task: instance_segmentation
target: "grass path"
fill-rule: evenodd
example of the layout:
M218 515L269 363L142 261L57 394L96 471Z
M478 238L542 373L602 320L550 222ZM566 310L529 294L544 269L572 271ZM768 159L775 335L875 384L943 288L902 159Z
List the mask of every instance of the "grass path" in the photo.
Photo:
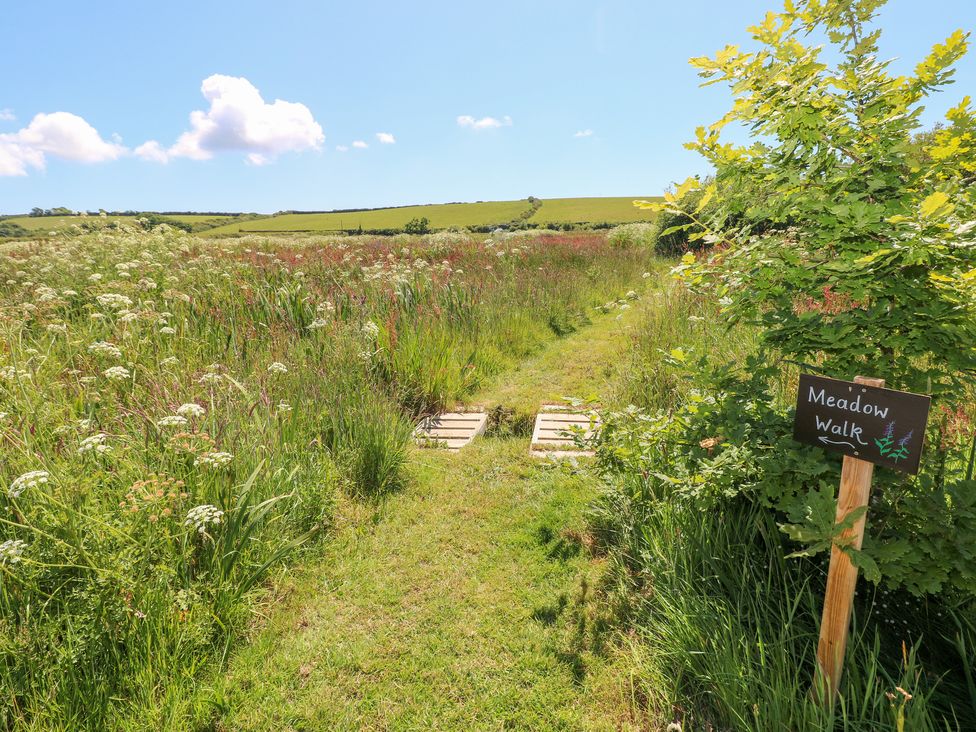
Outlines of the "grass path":
M599 569L581 546L582 513L595 491L595 481L583 469L541 461L528 455L528 438L483 437L457 454L422 449L413 454L410 487L375 506L345 503L337 532L319 563L296 570L281 585L266 620L231 661L221 692L227 705L222 727L231 730L583 730L632 729L622 661L593 655L580 640L586 621L584 589ZM610 315L556 343L473 401L526 408L565 394L601 394L613 373L603 365L626 347L633 310L619 320Z

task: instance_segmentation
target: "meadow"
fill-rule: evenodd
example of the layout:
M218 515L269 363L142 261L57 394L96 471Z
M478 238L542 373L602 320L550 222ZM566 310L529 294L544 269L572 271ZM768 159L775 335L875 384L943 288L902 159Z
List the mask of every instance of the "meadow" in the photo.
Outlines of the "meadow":
M425 236L200 239L164 226L148 232L123 226L116 230L51 238L7 248L0 263L0 440L3 444L0 481L0 729L158 728L203 674L220 668L251 619L251 600L262 593L267 574L309 552L330 535L337 501L374 499L403 487L413 420L457 401L559 338L587 325L597 306L620 302L639 279L650 257L647 251L610 246L603 234L508 234L490 237L447 232Z

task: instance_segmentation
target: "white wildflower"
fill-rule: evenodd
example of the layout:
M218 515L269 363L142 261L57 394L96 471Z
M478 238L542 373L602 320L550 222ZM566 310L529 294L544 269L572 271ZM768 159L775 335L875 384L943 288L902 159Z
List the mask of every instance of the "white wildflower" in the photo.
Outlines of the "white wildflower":
M289 371L285 364L276 361L271 363L267 368L267 371L274 374L285 374Z
M361 328L363 335L369 339L375 340L379 335L380 330L378 325L372 321L366 321Z
M213 452L203 454L197 457L194 463L197 466L215 469L226 466L232 461L233 457L232 453L222 452Z
M178 358L174 356L170 356L160 361L159 365L162 367L176 366L179 362Z
M317 318L310 323L308 327L309 330L315 330L327 327L328 324L326 320L319 318Z
M193 526L200 534L205 533L207 526L220 524L224 512L212 505L208 504L203 504L190 509L187 513L184 525L189 526Z
M105 293L96 297L97 302L104 307L110 307L119 310L130 308L133 302L128 296L115 293Z
M41 470L36 470L24 474L15 479L10 485L7 492L10 498L18 498L26 489L33 488L48 482L49 472Z
M46 326L46 330L49 332L54 333L66 334L68 329L67 325L63 323L51 323Z
M5 367L0 367L0 380L7 381L17 381L22 379L27 380L31 379L31 374L27 371L23 369L18 369L13 366L7 366Z
M278 403L276 408L278 413L287 413L292 411L292 406L287 402L282 400Z
M88 346L88 351L100 355L106 355L115 358L122 358L122 353L120 349L112 343L104 341L96 341Z
M223 378L220 373L208 372L201 376L198 380L200 384L213 386L221 383Z
M187 418L200 418L204 417L206 412L205 408L195 403L184 403L176 410L176 414Z
M130 371L126 368L121 366L116 366L106 369L103 374L108 380L121 382L129 379L131 375Z
M105 433L99 433L82 439L78 450L78 454L84 454L88 452L94 452L98 454L106 454L112 451L111 446L105 444L108 437Z
M20 540L6 540L0 544L0 565L12 565L20 562L27 542Z
M165 335L173 335L177 332L173 327L169 326L165 326L159 329L159 333Z
M160 428L174 428L183 427L188 424L187 418L178 414L176 415L169 415L156 421L156 426Z

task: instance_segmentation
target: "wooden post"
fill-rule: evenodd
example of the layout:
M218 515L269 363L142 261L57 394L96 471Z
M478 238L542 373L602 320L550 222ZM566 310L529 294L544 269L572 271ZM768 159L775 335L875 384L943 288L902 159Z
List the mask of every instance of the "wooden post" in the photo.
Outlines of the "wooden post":
M832 703L837 693L842 672L858 570L836 543L832 546L817 653L818 669L814 690L820 693L824 703ZM844 456L835 521L840 524L850 512L868 505L874 464L849 456ZM866 516L866 511L851 527L840 534L837 541L858 551L862 545ZM855 383L875 387L884 387L884 379L855 377Z

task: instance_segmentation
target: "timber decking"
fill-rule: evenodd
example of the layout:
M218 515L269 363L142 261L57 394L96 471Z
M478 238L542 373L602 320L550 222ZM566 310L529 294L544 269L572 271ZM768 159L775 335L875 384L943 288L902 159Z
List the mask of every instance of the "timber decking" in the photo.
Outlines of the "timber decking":
M547 457L569 457L592 456L592 451L579 449L573 438L573 432L577 427L587 438L593 435L593 429L599 426L599 415L593 411L583 411L560 405L544 405L537 415L530 448L532 455Z
M476 412L462 413L452 412L424 418L415 430L415 438L421 446L445 448L452 452L456 452L468 444L477 436L484 432L487 424L487 414Z

